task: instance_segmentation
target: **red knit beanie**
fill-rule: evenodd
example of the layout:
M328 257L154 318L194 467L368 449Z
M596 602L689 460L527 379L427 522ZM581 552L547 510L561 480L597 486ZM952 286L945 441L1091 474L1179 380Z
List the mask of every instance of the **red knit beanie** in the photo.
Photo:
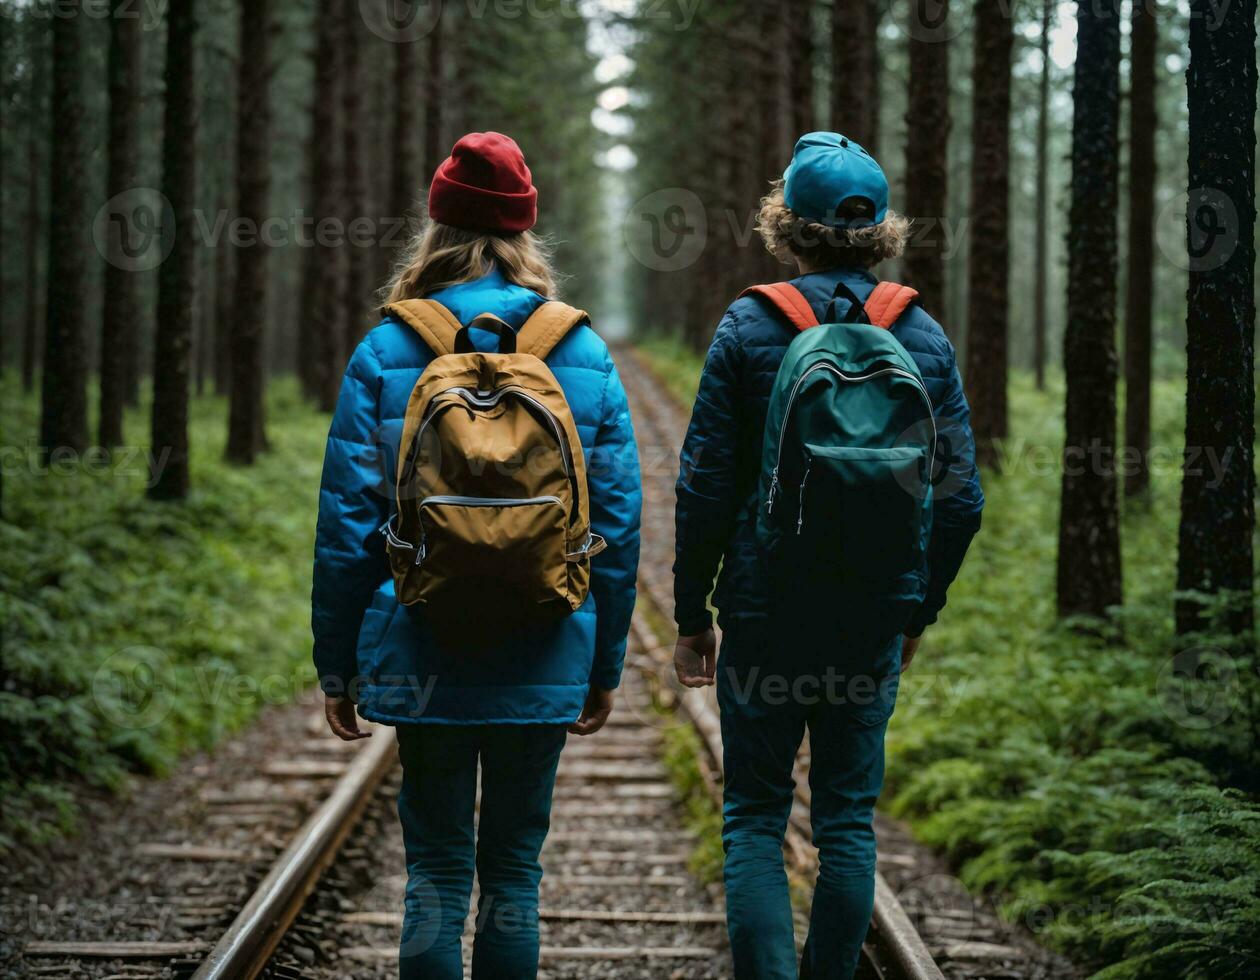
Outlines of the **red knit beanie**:
M537 192L520 148L512 138L495 132L465 134L455 145L450 156L438 166L430 186L428 202L429 215L434 221L464 229L498 232L520 232L533 228L537 218Z

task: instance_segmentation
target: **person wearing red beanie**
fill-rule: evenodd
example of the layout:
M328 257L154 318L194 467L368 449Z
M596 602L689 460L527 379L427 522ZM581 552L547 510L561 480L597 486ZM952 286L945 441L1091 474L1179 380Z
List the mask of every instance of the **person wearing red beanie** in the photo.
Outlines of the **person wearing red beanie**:
M429 216L435 221L458 228L496 233L516 233L530 230L537 221L537 192L520 148L512 138L496 132L466 134L455 145L450 156L439 165L431 182L428 199Z

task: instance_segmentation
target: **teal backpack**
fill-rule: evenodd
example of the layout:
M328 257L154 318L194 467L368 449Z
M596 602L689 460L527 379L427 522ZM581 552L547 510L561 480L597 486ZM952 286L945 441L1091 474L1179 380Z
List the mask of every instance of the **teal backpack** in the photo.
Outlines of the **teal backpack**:
M756 533L778 583L793 590L844 587L847 594L882 595L897 591L900 577L923 571L930 532L937 440L933 408L918 366L889 330L917 295L914 289L886 282L878 284L864 304L842 282L821 326L804 295L789 283L755 286L745 292L768 300L799 332L788 347L771 392L765 432ZM849 300L841 319L835 319L836 298Z

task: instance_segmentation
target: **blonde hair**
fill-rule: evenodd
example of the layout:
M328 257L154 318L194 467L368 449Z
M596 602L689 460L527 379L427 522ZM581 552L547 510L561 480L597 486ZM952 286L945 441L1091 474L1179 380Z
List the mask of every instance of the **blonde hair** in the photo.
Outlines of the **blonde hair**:
M814 268L820 269L841 266L872 267L882 261L899 257L905 249L911 223L904 216L889 209L883 221L869 227L855 228L835 228L804 218L786 206L782 179L772 183L770 192L762 199L756 226L768 250L780 261L789 264L797 256Z
M532 290L545 297L554 298L556 291L556 279L547 245L530 231L499 234L466 230L427 219L408 246L403 258L383 292L387 303L419 298L444 287L481 278L497 266L508 281Z

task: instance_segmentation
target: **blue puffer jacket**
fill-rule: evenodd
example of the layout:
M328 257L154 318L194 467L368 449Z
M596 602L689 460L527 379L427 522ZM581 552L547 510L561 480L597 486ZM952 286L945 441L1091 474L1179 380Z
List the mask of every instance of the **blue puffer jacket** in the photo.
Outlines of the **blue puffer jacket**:
M746 617L763 617L768 613L767 578L754 536L763 435L770 391L787 347L797 332L762 299L749 296L735 301L721 320L708 353L691 422L681 454L680 478L677 487L675 584L676 618L682 635L700 633L713 621L706 604L720 563L722 572L713 599L724 627ZM905 631L916 636L936 619L979 524L983 503L967 406L956 364L954 349L935 320L915 304L893 325L893 335L910 353L922 373L951 462L949 474L936 489L927 577L922 590L922 602ZM841 279L864 302L877 280L862 269L837 269L792 279L821 319ZM837 300L837 316L843 315L847 300Z
M387 723L570 723L579 716L590 684L609 689L618 687L635 594L641 501L640 470L626 396L604 341L587 325L574 329L546 359L568 399L586 456L592 529L608 541L607 549L592 560L591 590L586 602L570 617L519 636L505 649L473 658L444 654L419 616L397 604L379 531L393 504L393 475L408 401L416 381L433 356L412 328L388 318L366 336L349 361L329 435L320 494L312 599L314 658L324 692L354 696L364 717ZM478 281L449 287L431 294L466 324L482 313L494 313L517 329L544 300L536 292L508 283L498 270ZM479 350L495 350L496 336L477 329L472 337Z

